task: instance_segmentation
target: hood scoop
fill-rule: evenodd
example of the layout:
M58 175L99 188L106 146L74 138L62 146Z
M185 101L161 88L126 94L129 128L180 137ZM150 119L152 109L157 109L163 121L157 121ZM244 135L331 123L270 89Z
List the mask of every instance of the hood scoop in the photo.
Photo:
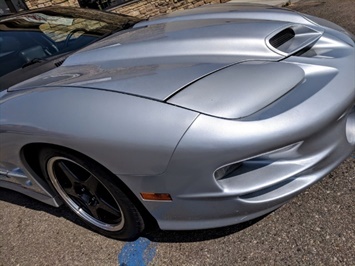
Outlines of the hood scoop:
M293 29L292 28L288 28L284 30L283 30L274 36L269 40L269 42L273 47L277 49L278 48L284 44L288 42L295 37L295 33Z
M301 25L292 25L280 30L276 34L275 32L268 36L266 40L267 45L270 49L279 54L285 56L289 56L297 53L302 50L310 47L317 42L320 37L322 36L323 32L318 31L311 28L307 26Z

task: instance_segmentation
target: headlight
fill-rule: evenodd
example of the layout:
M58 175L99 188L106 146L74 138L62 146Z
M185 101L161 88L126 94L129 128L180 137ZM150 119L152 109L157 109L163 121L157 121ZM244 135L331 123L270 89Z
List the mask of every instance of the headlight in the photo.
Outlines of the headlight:
M346 135L347 139L350 144L355 145L355 107L353 107L353 108L349 115L348 116L346 123Z

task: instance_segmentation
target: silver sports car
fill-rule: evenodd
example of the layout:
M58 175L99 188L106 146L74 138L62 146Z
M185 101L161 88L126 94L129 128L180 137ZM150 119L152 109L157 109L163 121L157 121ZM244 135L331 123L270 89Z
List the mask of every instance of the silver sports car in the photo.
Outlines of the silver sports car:
M146 21L136 21L104 38L98 38L86 47L68 56L51 70L7 88L0 93L1 114L0 123L0 186L18 191L43 202L56 206L65 203L94 230L107 236L119 239L131 239L137 237L153 217L161 229L186 230L219 227L243 222L273 211L325 176L351 154L355 146L355 84L354 36L338 26L325 20L274 7L227 4L218 4L180 12ZM88 31L83 25L61 41L64 48ZM69 16L56 23L70 25L74 19ZM49 22L45 16L38 15L40 25ZM60 49L52 47L53 53Z

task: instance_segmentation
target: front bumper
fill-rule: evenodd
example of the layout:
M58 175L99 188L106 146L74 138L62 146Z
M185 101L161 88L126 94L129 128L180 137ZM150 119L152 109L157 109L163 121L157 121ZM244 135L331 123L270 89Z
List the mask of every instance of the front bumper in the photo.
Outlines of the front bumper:
M217 166L216 162L224 159L213 154L213 142L210 143L210 154L206 153L199 163L190 159L189 167L184 167L180 156L189 156L180 154L182 143L174 156L168 171L164 175L157 177L147 177L141 178L145 191L169 192L173 198L173 202L164 202L144 201L143 203L155 218L162 229L178 230L212 228L230 225L246 221L267 213L279 207L328 174L349 156L354 151L354 144L349 144L345 131L347 122L351 117L355 117L355 110L342 116L334 122L332 126L325 128L312 136L278 150L243 161L243 165L218 182L214 177L211 170ZM237 149L234 151L237 162L240 154ZM204 161L209 160L209 167ZM149 180L150 184L144 183ZM226 153L232 152L227 150Z
M291 57L283 62L291 62L301 67L305 73L305 80L290 92L266 108L242 120L227 120L200 114L181 140L172 157L166 172L159 176L139 177L120 176L137 195L142 192L170 193L173 199L171 202L142 201L147 209L156 219L162 229L178 230L211 228L231 225L249 220L267 213L279 207L328 174L349 156L354 151L355 143L351 140L354 133L353 122L355 115L354 55L352 47L347 47L341 58L325 60L324 58ZM218 181L214 176L214 172L222 166L241 162L242 166Z

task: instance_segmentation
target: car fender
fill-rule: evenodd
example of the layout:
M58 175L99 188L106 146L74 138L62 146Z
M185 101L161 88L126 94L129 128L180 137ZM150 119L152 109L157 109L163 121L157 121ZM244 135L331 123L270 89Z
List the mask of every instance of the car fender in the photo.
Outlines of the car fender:
M156 175L165 171L173 151L186 130L198 115L198 113L155 101L114 92L83 88L55 87L15 92L6 94L1 100L1 117L0 122L2 143L7 143L6 147L2 147L0 161L6 161L11 160L12 154L27 144L34 143L48 143L69 148L84 154L101 164L115 174L142 175Z

